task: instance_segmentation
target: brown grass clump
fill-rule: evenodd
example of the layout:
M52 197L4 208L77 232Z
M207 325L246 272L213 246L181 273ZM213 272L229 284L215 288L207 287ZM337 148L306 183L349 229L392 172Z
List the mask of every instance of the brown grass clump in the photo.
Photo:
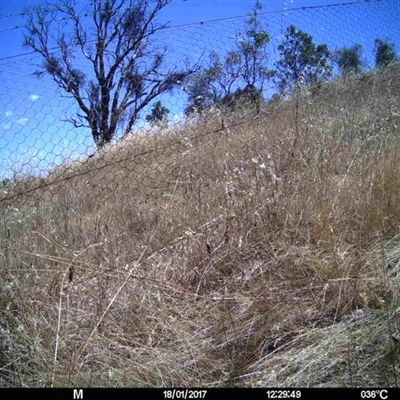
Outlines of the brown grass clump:
M389 69L383 73L332 82L315 93L299 95L280 103L267 105L258 116L242 121L231 121L222 129L221 118L215 114L205 115L201 121L163 134L132 138L85 162L57 168L46 179L26 178L14 183L2 204L1 249L0 380L2 386L169 387L224 387L228 386L271 387L397 386L399 359L399 267L400 175L399 158L398 71Z

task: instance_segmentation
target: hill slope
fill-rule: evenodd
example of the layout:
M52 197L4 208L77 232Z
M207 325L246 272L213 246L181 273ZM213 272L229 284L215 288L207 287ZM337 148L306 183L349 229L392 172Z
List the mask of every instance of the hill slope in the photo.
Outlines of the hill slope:
M161 135L139 135L82 164L67 165L52 172L46 179L22 179L5 195L11 199L2 201L1 237L0 346L0 386L186 386L211 387L232 386L271 387L397 386L399 370L399 300L400 218L399 79L397 68L383 72L332 82L313 94L305 93L291 99L266 106L260 115L247 121L229 121L222 130L220 117L212 113L196 123Z

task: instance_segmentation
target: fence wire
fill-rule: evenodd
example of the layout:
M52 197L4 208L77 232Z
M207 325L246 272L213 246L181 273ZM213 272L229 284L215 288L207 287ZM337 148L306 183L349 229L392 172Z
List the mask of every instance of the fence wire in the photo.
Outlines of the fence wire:
M34 74L42 60L34 54L28 54L14 58L2 60L0 76L3 88L2 101L3 106L0 142L0 167L3 190L1 196L1 203L32 197L40 198L39 189L51 190L67 182L72 182L86 177L85 190L92 186L100 197L125 186L137 185L137 190L143 198L162 196L167 187L173 188L177 181L187 182L177 171L187 170L183 160L196 151L192 144L200 140L211 141L213 135L217 137L225 135L230 124L236 125L249 117L243 109L228 121L220 108L207 118L186 117L183 112L189 96L183 84L170 94L164 94L159 97L169 111L168 120L156 126L145 121L145 114L150 112L150 104L141 114L128 137L122 138L116 134L114 142L107 153L98 154L88 128L76 128L68 121L80 112L73 99L65 95L49 77L35 78ZM278 50L288 26L293 25L311 35L316 44L326 44L331 52L344 47L362 43L364 68L373 69L374 59L374 38L384 38L398 44L400 40L400 32L396 20L399 2L380 2L364 2L322 7L314 7L259 14L258 19L270 36L266 66L273 71L281 56ZM213 50L223 58L239 43L245 32L246 16L197 23L164 29L155 34L156 48L168 48L168 61L171 66L180 65L184 62L194 65L206 64ZM263 87L263 93L266 103L258 118L264 118L264 123L268 125L268 106L277 90L275 81L272 77ZM325 95L325 105L345 113L337 97L331 96L329 101ZM395 114L396 110L385 108L382 118ZM77 59L77 67L83 70L87 67ZM239 79L235 82L236 87L244 86L244 82ZM346 98L351 96L351 85L348 85Z
M275 77L264 80L262 105L244 101L234 108L216 104L187 116L184 112L191 94L184 83L148 103L127 136L117 130L115 140L98 151L89 128L75 127L69 122L79 111L74 101L47 76L34 76L42 61L34 53L0 60L0 263L0 295L7 311L2 318L4 329L26 345L10 347L0 360L0 378L8 384L26 386L90 386L92 372L106 365L126 366L117 382L106 369L104 386L211 386L235 382L225 377L241 373L249 386L317 386L326 381L333 386L353 384L353 375L361 377L356 386L376 385L370 358L360 357L343 371L325 360L343 358L346 346L352 350L354 335L336 345L327 330L326 347L308 359L297 349L309 347L310 338L302 334L315 321L329 327L353 311L382 306L369 285L380 285L380 279L364 279L359 248L363 247L364 226L360 227L357 212L363 212L365 198L376 200L387 187L368 174L388 141L400 138L400 85L398 61L382 69L375 68L375 38L400 45L400 0L359 2L258 14L258 18L270 36L264 65L274 71L282 55L279 49L291 25L311 35L316 46L325 44L331 52L361 44L363 72L345 75L334 62L330 78L315 86L299 79L292 93L280 93ZM154 35L154 48L167 49L167 68L206 65L213 50L223 59L242 42L248 16L185 25L161 30ZM167 118L155 125L147 117L157 99L169 110ZM287 351L292 355L270 373L270 357ZM300 354L305 373L296 368L286 381L294 354ZM230 92L245 88L246 82L237 78ZM77 68L89 72L84 59L75 58ZM374 365L391 358L382 350ZM385 376L385 386L395 385L396 377ZM225 373L233 358L239 360L230 373ZM369 354L369 336L360 335ZM398 220L388 223L397 234ZM351 263L347 276L341 271ZM388 336L385 321L382 338ZM138 383L130 377L146 377Z

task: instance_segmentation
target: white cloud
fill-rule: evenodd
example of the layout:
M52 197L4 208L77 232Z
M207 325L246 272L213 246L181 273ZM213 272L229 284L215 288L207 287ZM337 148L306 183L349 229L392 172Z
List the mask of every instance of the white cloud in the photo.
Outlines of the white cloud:
M10 110L6 110L8 111L5 111L5 118L3 122L1 124L1 128L5 129L3 130L8 130L11 128L12 124L12 123L15 119L14 114L14 112Z
M1 125L1 127L5 130L9 130L11 127L11 123L5 122L4 121Z
M29 97L30 100L34 102L35 101L37 101L40 97L39 95L35 94L31 94Z
M26 123L27 123L29 119L25 117L21 117L23 118L19 118L17 122L21 125L26 125Z
M7 110L6 112L5 110L5 117L0 126L5 130L9 130L11 128L12 124L13 123L17 123L23 126L24 126L28 123L29 119L29 118L21 116L21 117L17 115L12 111Z

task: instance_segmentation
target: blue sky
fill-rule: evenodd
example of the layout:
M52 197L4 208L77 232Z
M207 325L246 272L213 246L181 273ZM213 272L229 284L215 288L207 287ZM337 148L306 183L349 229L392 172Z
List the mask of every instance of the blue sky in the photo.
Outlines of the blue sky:
M38 59L27 50L21 47L24 18L18 15L28 7L46 3L39 0L0 0L0 178L10 177L19 172L36 174L68 159L78 158L80 154L93 152L94 146L89 130L73 128L65 119L74 109L74 104L64 98L49 77L38 79L32 76ZM396 43L398 53L400 49L400 0L385 0L367 3L362 1L328 0L264 0L263 19L271 36L270 51L272 61L277 58L276 48L282 39L286 27L293 24L311 34L317 44L324 43L332 50L357 43L362 44L366 63L373 66L373 48L375 38L387 39ZM202 54L214 50L221 54L232 48L236 32L241 29L246 18L233 18L248 15L256 1L224 0L187 0L170 4L158 15L161 22L170 21L172 28L164 32L160 40L170 47L170 62L178 64L184 58L195 59ZM170 117L181 115L185 99L184 92L162 98L171 112ZM338 5L334 7L308 8L333 4ZM78 0L77 4L87 4L91 0ZM226 20L214 21L222 18Z

